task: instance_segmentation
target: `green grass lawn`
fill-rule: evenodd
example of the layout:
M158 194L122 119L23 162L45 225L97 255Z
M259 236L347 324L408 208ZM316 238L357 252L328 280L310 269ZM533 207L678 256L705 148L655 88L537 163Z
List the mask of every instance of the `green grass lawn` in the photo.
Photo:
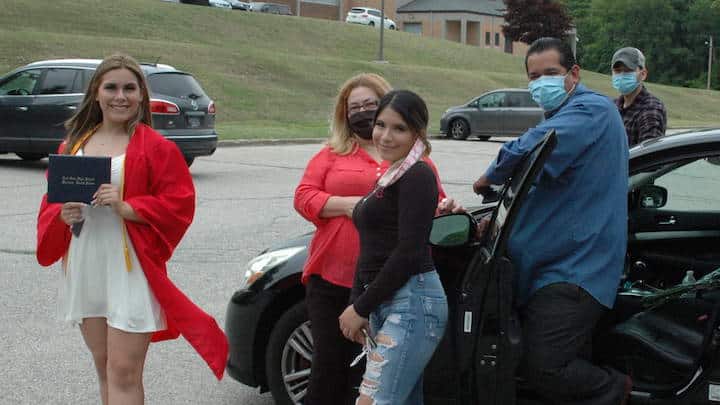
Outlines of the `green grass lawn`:
M0 73L33 61L51 58L100 58L116 51L127 53L142 61L160 61L193 73L216 103L218 111L218 131L224 139L325 137L337 87L345 80L358 72L382 73L395 87L413 89L425 98L431 111L431 130L437 130L442 112L488 90L503 87L526 87L523 59L492 50L487 50L400 32L386 32L385 65L373 62L377 55L377 31L364 26L316 19L278 16L168 3L157 0L58 0L50 1L0 0ZM719 123L720 92L649 84L649 89L666 102L670 126L705 126ZM614 96L608 76L583 71L583 79L588 86Z

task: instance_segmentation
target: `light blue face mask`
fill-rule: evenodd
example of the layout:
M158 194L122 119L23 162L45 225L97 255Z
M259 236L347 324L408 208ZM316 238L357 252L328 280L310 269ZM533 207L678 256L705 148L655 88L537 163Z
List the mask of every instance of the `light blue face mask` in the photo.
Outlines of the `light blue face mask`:
M625 73L612 74L612 83L613 87L623 95L626 95L632 93L638 87L640 83L637 77L637 72L627 72Z
M556 75L552 76L542 76L528 83L528 88L534 101L542 107L546 111L552 111L558 108L566 100L568 93L565 89L565 79L567 75Z

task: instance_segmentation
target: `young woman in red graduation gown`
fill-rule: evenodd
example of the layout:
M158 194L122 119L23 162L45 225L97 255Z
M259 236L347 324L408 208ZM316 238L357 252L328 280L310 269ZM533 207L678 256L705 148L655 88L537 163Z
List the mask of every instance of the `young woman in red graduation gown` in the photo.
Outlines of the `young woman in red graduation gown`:
M142 372L149 343L177 338L181 333L208 364L218 379L222 378L228 353L227 339L215 320L192 302L167 276L166 264L192 221L195 208L195 191L188 168L177 146L152 129L147 84L138 64L129 56L113 55L99 65L90 83L84 100L76 115L67 122L68 134L58 153L77 155L112 156L113 182L100 186L91 206L80 203L47 203L47 196L43 197L38 218L37 258L40 265L47 266L61 260L63 268L60 293L59 317L79 325L84 339L92 355L98 375L103 404L143 404ZM78 236L71 232L73 224L83 224Z

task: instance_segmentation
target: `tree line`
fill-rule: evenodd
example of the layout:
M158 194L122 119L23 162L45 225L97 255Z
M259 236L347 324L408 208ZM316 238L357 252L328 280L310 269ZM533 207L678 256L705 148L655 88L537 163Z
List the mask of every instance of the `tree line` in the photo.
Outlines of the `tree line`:
M506 0L504 34L513 40L529 43L542 36L566 37L567 33L574 27L577 33L577 60L584 69L604 73L611 73L610 62L614 51L621 47L632 46L641 49L646 56L650 81L679 86L705 88L707 80L710 38L713 38L712 88L720 89L720 65L717 61L717 49L720 38L720 0Z

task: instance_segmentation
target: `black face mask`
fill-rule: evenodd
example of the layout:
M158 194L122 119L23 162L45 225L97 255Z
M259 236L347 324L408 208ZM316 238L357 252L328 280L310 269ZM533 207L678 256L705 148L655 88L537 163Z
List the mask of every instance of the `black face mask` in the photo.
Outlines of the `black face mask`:
M374 123L375 110L367 110L363 111L360 111L348 117L348 123L351 130L357 135L361 138L367 140L372 139L372 135Z

